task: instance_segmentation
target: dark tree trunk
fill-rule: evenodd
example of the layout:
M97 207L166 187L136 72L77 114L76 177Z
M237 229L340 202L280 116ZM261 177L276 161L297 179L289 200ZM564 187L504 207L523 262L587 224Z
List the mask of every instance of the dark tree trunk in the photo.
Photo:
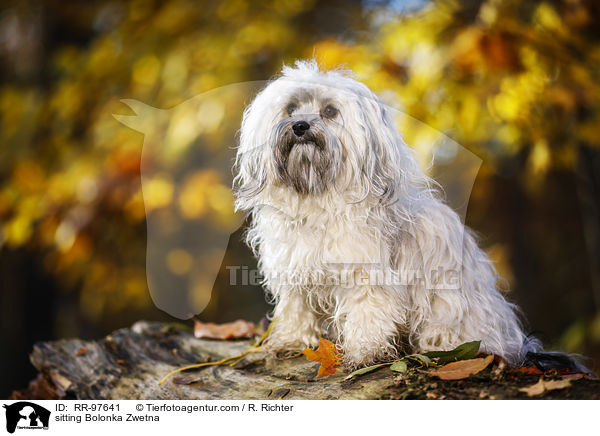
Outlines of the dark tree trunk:
M596 310L600 312L600 152L582 144L579 149L577 176L578 190L577 194L579 199L584 232L588 253L590 272Z

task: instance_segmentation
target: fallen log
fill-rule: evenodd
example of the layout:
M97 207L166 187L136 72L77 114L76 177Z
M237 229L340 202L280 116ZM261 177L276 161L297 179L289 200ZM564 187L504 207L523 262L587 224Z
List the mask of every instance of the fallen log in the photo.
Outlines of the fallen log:
M282 360L264 353L251 354L233 366L211 366L177 374L159 386L159 381L167 374L177 368L200 362L216 361L239 354L248 348L252 341L244 340L212 340L195 338L190 331L165 324L140 321L131 327L118 330L103 339L93 341L66 339L36 344L29 358L40 374L26 389L13 393L12 399L254 399L262 400L279 399L478 399L529 398L527 394L519 389L537 383L541 375L490 369L464 380L444 381L422 371L412 371L408 374L398 375L385 367L362 376L345 381L347 374L341 370L327 377L317 377L318 364L309 361L303 356ZM539 394L534 398L553 398L600 399L600 382L596 379L583 378L572 381L568 387Z

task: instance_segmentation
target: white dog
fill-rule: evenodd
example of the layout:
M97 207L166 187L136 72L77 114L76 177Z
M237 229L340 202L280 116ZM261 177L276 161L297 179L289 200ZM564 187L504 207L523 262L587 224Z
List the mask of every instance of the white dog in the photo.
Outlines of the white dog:
M457 216L439 197L431 180L421 170L412 151L403 141L382 101L365 86L339 71L321 72L315 62L297 62L295 67L285 67L281 77L269 83L244 112L236 164L236 208L251 212L247 242L257 255L265 286L274 301L274 326L267 345L274 350L292 350L317 345L319 335L328 334L341 344L345 366L358 367L408 351L448 350L468 341L481 340L481 351L501 356L513 365L522 364L528 352L540 351L539 341L526 337L513 306L499 293L495 268Z

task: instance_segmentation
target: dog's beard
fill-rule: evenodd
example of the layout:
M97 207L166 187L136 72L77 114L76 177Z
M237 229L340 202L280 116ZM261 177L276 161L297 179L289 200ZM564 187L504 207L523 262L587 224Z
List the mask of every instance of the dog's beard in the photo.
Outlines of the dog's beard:
M274 135L275 141L274 153L275 169L279 181L292 188L300 194L320 194L327 190L330 185L334 183L337 174L341 165L341 149L338 138L324 126L314 123L306 133L299 137L294 134L291 128L292 120L284 120L276 127Z

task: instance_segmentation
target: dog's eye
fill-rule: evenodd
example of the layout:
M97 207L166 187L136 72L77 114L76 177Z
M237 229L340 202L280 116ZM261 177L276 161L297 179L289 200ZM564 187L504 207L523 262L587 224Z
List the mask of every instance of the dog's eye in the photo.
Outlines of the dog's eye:
M288 116L291 116L296 109L297 109L297 105L294 103L289 103L286 108L286 113L287 111Z
M327 105L323 110L322 115L327 118L334 118L338 113L338 109L331 105Z

